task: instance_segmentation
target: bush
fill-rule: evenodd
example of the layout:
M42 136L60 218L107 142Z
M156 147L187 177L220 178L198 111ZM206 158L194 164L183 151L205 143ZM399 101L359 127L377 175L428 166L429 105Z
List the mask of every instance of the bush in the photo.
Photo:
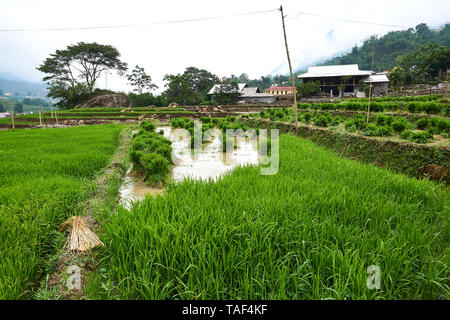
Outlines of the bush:
M417 132L413 133L409 136L409 140L416 143L428 143L431 138L432 140L433 136L430 132L426 131L421 131L423 132Z
M436 114L440 113L441 109L441 106L438 104L434 102L426 102L421 105L421 110L426 112L428 114Z
M449 131L450 129L450 121L443 119L439 119L437 122L437 128L439 133L442 132Z
M316 119L314 123L317 126L323 127L327 127L328 125L328 120L325 116L321 115L319 115Z
M402 118L401 118L399 119L398 119L392 123L392 126L394 130L395 131L399 133L400 133L406 129L407 123L406 125L406 120Z
M425 119L419 119L417 123L417 129L423 130L427 127L429 122L428 123L428 119L424 118Z
M164 130L162 129L160 129L159 133L160 135L164 135Z
M305 113L304 115L304 119L305 123L309 123L311 121L312 115L312 114L308 112L309 113Z
M382 126L384 126L386 123L386 116L384 115L379 115L376 117L376 121L377 125Z
M407 104L407 108L410 113L415 113L419 111L419 107L417 103L413 102Z
M410 140L408 139L412 136L413 132L409 130L405 130L401 132L400 137L401 139Z

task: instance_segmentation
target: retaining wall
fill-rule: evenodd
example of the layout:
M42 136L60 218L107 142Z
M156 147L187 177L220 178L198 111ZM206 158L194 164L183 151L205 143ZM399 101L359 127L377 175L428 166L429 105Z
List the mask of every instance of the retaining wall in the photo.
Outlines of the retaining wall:
M420 177L420 170L424 167L430 164L437 164L446 167L450 167L450 147L442 147L430 145L425 145L407 142L399 142L387 140L382 140L372 137L367 137L349 133L338 133L328 129L299 124L298 130L295 129L295 124L290 123L274 122L266 120L252 119L242 119L241 121L250 127L259 128L276 128L280 130L280 133L291 133L311 140L319 145L325 146L341 156L373 164L415 177Z

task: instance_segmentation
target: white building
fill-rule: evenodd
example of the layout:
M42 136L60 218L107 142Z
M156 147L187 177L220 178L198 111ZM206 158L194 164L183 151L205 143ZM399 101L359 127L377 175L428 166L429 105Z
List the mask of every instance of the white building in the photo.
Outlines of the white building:
M372 71L368 70L360 70L357 64L352 64L350 65L315 66L308 68L308 72L298 76L298 78L303 80L303 82L316 81L320 82L322 92L326 92L335 97L356 96L361 96L365 94L359 90L359 83L361 80L365 83L369 83L371 78L375 94L379 95L387 92L387 84L389 80L385 74L376 74Z

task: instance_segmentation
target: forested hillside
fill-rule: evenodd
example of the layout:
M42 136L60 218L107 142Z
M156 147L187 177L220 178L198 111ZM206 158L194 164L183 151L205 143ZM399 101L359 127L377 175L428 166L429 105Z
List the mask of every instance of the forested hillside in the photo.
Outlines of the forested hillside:
M425 23L417 25L415 29L411 28L407 30L390 32L381 37L372 37L366 40L361 47L355 46L352 51L342 56L329 59L320 65L354 64L358 64L360 69L370 70L372 63L372 45L374 49L374 71L381 71L393 68L396 64L396 58L400 56L414 52L427 44L436 44L445 46L450 49L450 24L446 24L446 26L439 31L431 30Z

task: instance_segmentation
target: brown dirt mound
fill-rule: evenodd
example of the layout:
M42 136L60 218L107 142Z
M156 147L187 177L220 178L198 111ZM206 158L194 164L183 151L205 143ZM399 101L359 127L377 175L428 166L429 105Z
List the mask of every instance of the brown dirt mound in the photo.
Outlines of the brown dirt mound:
M87 108L104 107L108 107L127 108L131 107L131 102L127 96L123 94L103 94L97 96L90 99L86 102L76 106L75 108Z

